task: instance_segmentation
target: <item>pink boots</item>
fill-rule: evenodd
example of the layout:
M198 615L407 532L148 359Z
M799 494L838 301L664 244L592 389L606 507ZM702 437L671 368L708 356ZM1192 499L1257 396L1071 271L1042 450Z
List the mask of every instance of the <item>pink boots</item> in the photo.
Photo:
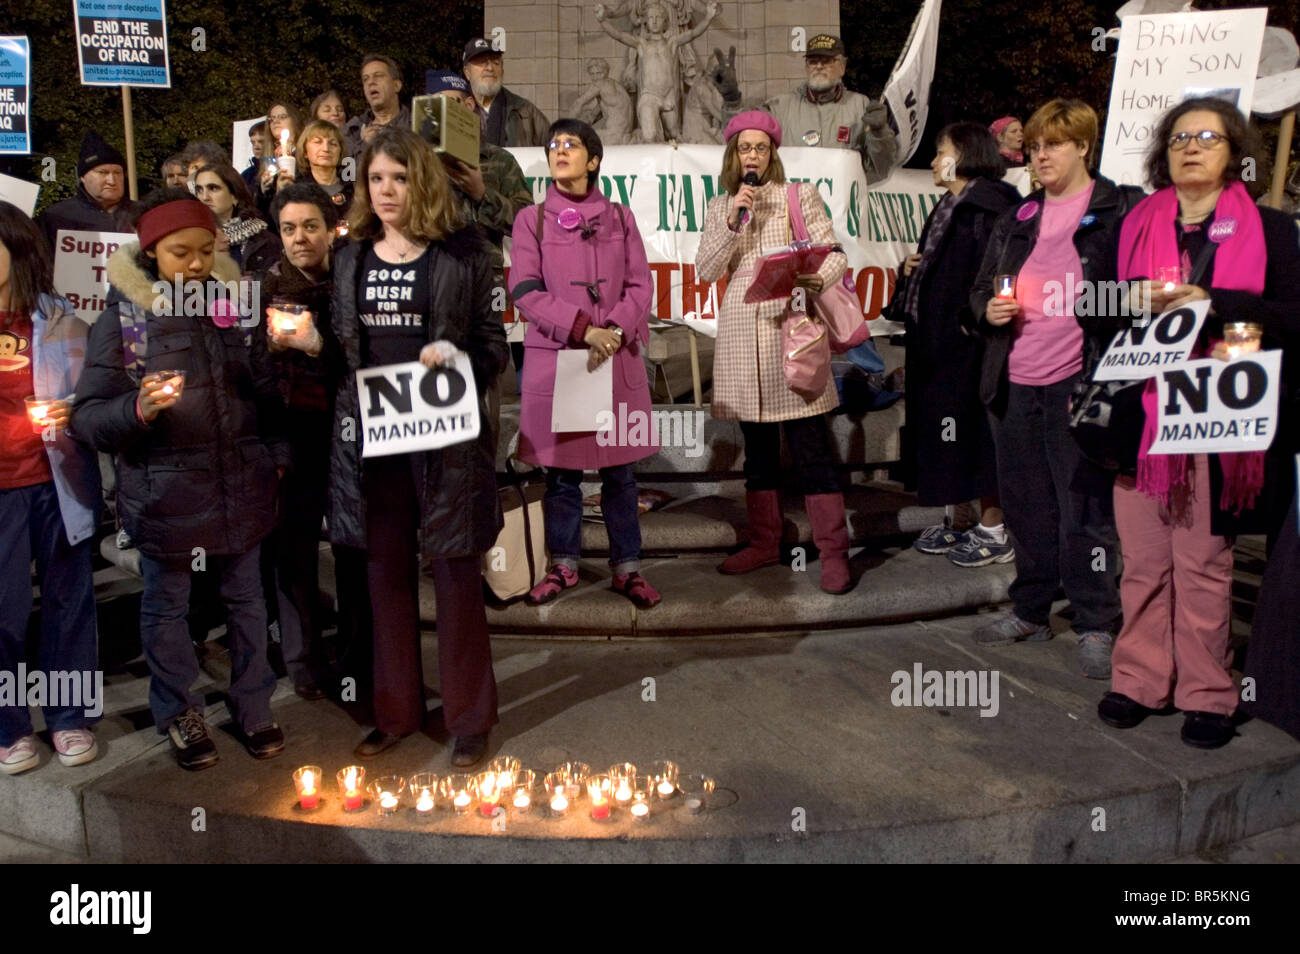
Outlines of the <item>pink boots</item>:
M805 496L805 505L813 530L813 540L818 549L821 568L821 587L825 592L838 595L848 592L852 587L847 557L850 540L847 528L843 496L840 492Z
M730 575L747 573L760 568L777 564L780 557L780 544L783 522L779 492L774 490L762 491L747 491L746 500L750 531L750 543L746 548L724 560L718 568L719 572Z

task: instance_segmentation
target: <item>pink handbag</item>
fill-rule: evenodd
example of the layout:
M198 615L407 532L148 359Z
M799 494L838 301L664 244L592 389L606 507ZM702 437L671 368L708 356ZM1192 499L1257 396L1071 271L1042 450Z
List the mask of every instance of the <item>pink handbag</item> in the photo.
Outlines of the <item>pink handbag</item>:
M863 315L857 293L846 269L840 282L814 296L813 313L824 322L830 338L830 350L838 354L860 345L870 337L870 331ZM796 242L806 242L810 240L798 196L798 184L792 183L787 186L787 203L793 231L793 237Z
M782 360L784 377L789 388L809 400L815 400L824 393L830 375L830 347L825 326L808 315L800 312L788 311L782 322Z

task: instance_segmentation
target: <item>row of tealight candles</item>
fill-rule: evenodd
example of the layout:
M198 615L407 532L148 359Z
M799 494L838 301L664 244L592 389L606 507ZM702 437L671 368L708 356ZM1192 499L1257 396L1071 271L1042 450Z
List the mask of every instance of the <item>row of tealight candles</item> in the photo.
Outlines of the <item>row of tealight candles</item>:
M393 815L404 807L419 817L432 817L436 809L446 808L458 815L476 814L489 819L508 811L523 816L541 808L551 817L565 817L575 812L584 795L586 811L593 820L607 821L623 810L638 821L648 820L652 813L679 803L690 814L703 813L716 786L712 777L681 773L675 762L662 760L641 771L633 763L618 763L603 773L594 773L587 763L565 762L539 780L537 772L522 768L518 759L504 756L491 760L485 770L473 775L424 772L407 777L384 775L366 784L364 766L348 766L335 773L344 812L361 812L371 803L380 815ZM308 764L292 773L299 810L313 811L321 807L322 769Z

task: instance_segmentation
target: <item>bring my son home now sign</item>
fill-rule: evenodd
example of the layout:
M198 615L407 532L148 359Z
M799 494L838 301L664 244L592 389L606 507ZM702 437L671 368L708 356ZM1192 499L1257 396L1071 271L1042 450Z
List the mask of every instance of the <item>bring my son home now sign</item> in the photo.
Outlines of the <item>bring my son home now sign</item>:
M363 435L363 458L437 449L476 438L480 431L478 396L469 356L462 352L441 366L429 368L418 362L363 369L356 371Z

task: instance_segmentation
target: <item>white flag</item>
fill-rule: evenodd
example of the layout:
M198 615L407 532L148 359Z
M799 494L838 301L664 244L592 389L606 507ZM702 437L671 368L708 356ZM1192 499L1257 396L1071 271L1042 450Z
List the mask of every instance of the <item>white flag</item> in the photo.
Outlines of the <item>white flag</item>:
M898 165L904 164L916 151L928 117L929 96L936 63L941 0L926 0L914 22L907 42L881 95L893 114L898 127Z

